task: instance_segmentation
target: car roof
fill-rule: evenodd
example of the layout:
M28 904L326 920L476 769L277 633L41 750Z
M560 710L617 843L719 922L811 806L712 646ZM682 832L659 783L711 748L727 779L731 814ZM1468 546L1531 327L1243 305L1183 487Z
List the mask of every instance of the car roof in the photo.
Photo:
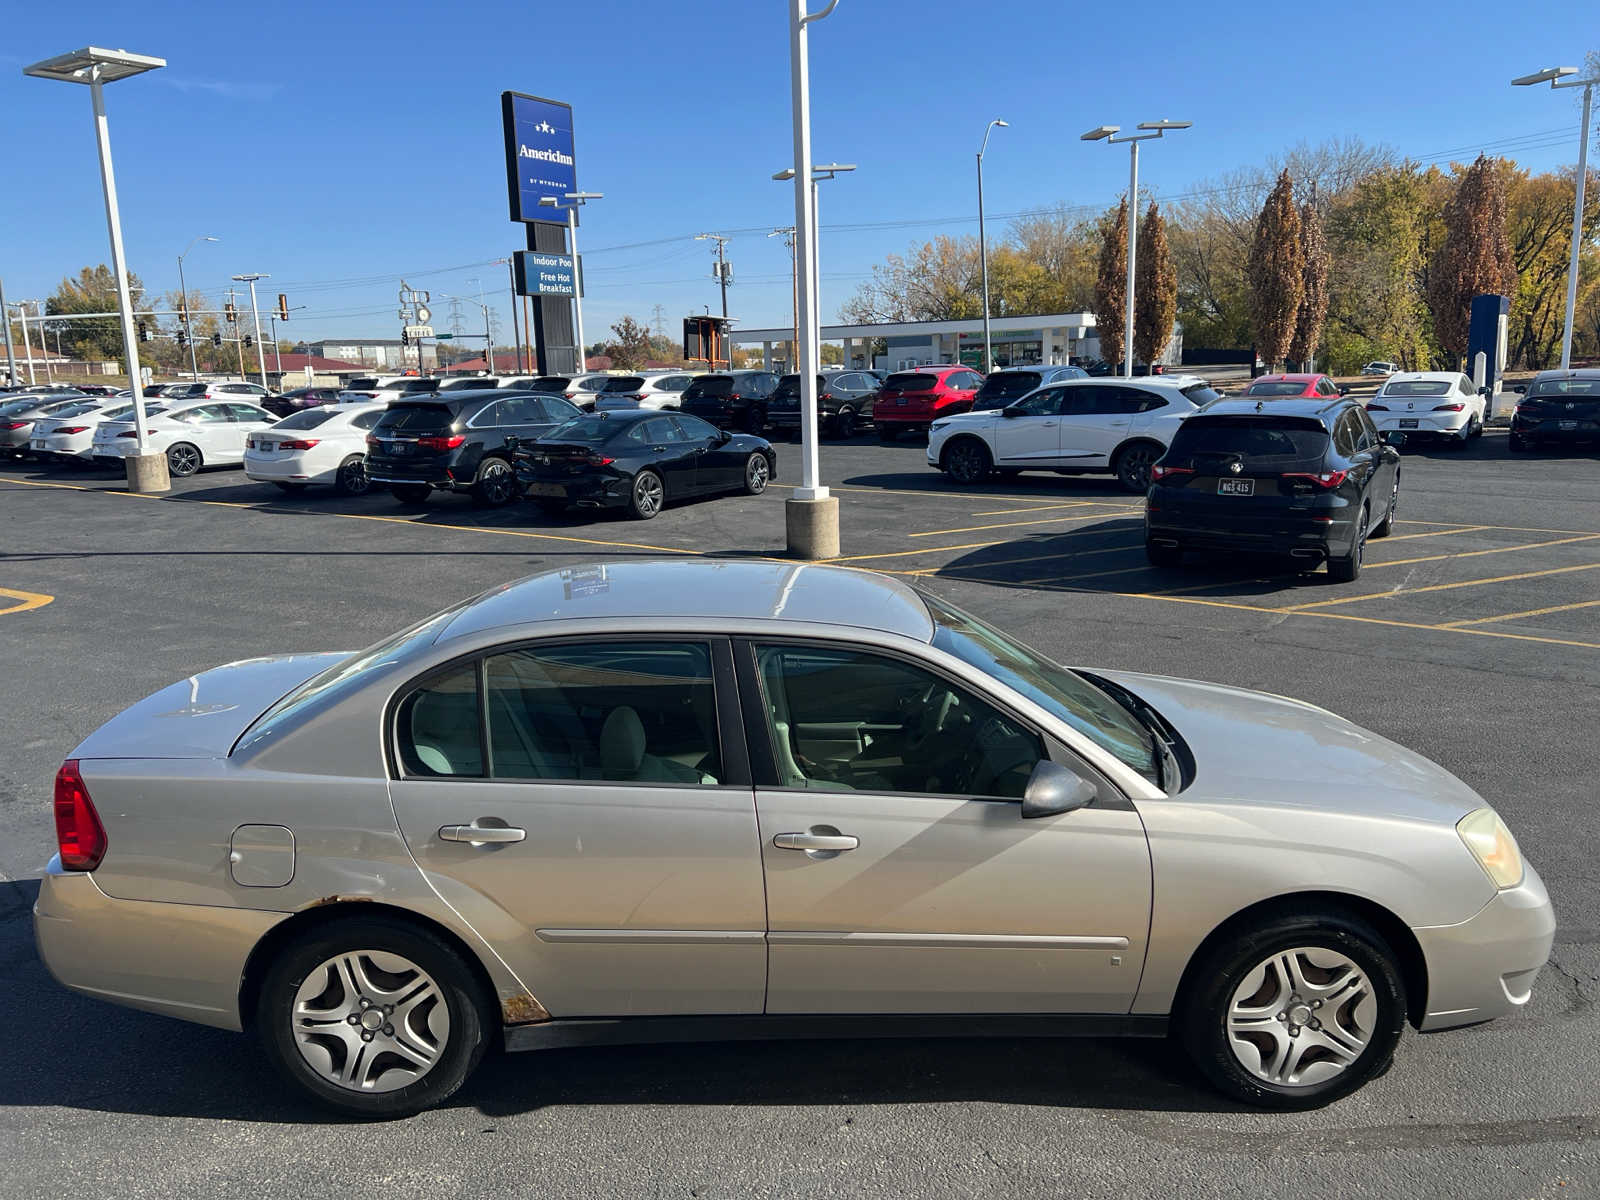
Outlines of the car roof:
M1463 377L1463 373L1458 371L1407 371L1393 373L1384 386L1390 383L1427 380L1454 382Z
M1278 373L1276 374L1264 374L1253 379L1250 383L1263 382L1291 382L1310 383L1325 377L1323 373Z
M1571 379L1591 380L1600 379L1600 367L1584 367L1563 369L1559 368L1540 371L1535 376L1533 382L1539 382L1548 380Z
M740 618L877 630L928 642L933 635L933 621L924 602L906 583L854 569L822 565L698 558L632 560L585 567L555 568L491 590L468 604L440 633L437 643L498 628L566 620L633 619L712 626L719 620Z
M1222 397L1203 406L1196 415L1245 417L1263 415L1314 418L1321 420L1342 407L1360 407L1358 402L1346 396L1322 397L1291 396L1287 397Z

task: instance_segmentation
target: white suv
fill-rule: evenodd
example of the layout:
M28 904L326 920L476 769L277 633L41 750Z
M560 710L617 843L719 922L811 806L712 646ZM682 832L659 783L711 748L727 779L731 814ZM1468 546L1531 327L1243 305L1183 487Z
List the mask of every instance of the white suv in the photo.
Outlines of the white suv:
M596 411L647 409L656 410L676 410L680 407L681 395L699 372L679 371L650 371L626 378L638 380L638 384L625 391L618 391L610 387L598 394L594 406Z
M999 409L969 412L935 420L930 429L926 461L965 485L982 482L995 472L1010 475L1026 470L1046 470L1061 474L1113 473L1126 490L1141 493L1148 489L1150 467L1165 451L1182 419L1219 395L1203 378L1180 375L1132 379L1108 378L1075 380L1043 386Z
M406 397L431 394L439 390L441 380L411 375L388 375L380 376L353 377L345 384L345 389L339 392L336 402L344 404L378 401L387 402Z

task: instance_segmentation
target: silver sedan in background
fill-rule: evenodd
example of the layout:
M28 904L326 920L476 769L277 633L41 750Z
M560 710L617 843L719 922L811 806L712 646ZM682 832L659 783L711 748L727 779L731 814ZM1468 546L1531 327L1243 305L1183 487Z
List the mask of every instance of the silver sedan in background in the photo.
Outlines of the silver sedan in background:
M493 1043L511 1050L666 1039L1171 1033L1227 1096L1273 1109L1311 1108L1341 1098L1388 1067L1406 1022L1429 1031L1480 1022L1523 1007L1553 942L1554 918L1545 887L1492 807L1440 766L1311 704L1215 684L1059 665L936 597L872 573L821 566L699 559L599 565L552 571L481 594L358 653L296 655L239 661L179 682L123 711L74 749L55 782L58 843L34 910L37 942L50 971L69 988L121 1004L256 1035L282 1073L315 1098L351 1113L400 1116L450 1097Z

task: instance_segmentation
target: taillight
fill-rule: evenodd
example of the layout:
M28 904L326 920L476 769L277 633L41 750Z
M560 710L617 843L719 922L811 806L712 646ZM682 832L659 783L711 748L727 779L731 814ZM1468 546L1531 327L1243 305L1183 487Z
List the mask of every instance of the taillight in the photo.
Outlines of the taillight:
M1463 410L1465 406L1459 402L1435 406L1432 411L1439 412L1458 412Z
M53 805L60 857L63 868L76 871L92 871L99 865L107 848L107 837L80 774L78 761L69 759L63 763L55 778Z
M1389 410L1387 406L1371 402L1368 402L1365 406L1368 411L1381 411L1385 412Z
M728 394L730 395L726 398L730 401L738 401L743 398L741 394L736 392Z
M31 422L8 422L0 425L0 429L4 429L13 431L22 428Z
M591 453L584 456L583 460L587 465L594 466L608 466L615 462L613 458L601 455L597 453Z
M309 450L319 444L320 439L299 439L282 441L278 443L278 450Z
M579 394L576 392L565 392L564 397L569 400L573 399Z
M453 450L464 444L465 438L461 433L448 436L426 436L417 438L417 445L422 448L437 451Z
M1330 490L1338 487L1344 482L1348 475L1348 470L1336 470L1319 473L1285 473L1280 477L1286 480L1295 479L1305 481L1316 487L1325 490Z
M642 402L646 400L648 394L642 392L634 395L631 398L638 402Z
M120 438L135 438L139 435L136 430L131 430L116 434ZM147 436L155 436L157 432L156 430L146 430Z
M1153 481L1165 479L1177 475L1191 475L1195 473L1194 468L1190 468L1153 464L1150 469L1150 476Z
M52 432L60 434L77 434L87 431L92 427L86 426L67 426L58 428Z
M835 398L829 393L823 392L818 397L818 402L827 402L831 401Z

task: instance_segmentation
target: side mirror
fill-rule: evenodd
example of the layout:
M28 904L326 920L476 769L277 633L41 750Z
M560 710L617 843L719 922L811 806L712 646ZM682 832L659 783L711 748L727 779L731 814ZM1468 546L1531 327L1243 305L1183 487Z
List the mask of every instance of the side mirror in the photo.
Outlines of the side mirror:
M1383 444L1393 446L1398 448L1404 445L1406 441L1406 434L1401 431L1380 431L1380 440Z
M1487 396L1491 394L1491 389L1488 385L1477 387L1477 394Z
M1035 766L1026 785L1022 802L1021 815L1025 820L1062 814L1087 806L1096 798L1096 788L1092 783L1067 768L1048 760L1041 760Z
M1526 394L1526 385L1522 384L1515 384L1511 389L1514 394Z
M733 435L729 430L719 429L714 440L717 446L725 445L732 440Z
M1349 384L1341 384L1337 386L1338 393L1342 396L1350 394L1351 389Z
M1000 409L1000 414L1003 418L1010 419L1018 418L1022 415L1020 411L1010 406Z
M518 446L520 439L515 435L508 435L505 440L508 452L514 453Z

